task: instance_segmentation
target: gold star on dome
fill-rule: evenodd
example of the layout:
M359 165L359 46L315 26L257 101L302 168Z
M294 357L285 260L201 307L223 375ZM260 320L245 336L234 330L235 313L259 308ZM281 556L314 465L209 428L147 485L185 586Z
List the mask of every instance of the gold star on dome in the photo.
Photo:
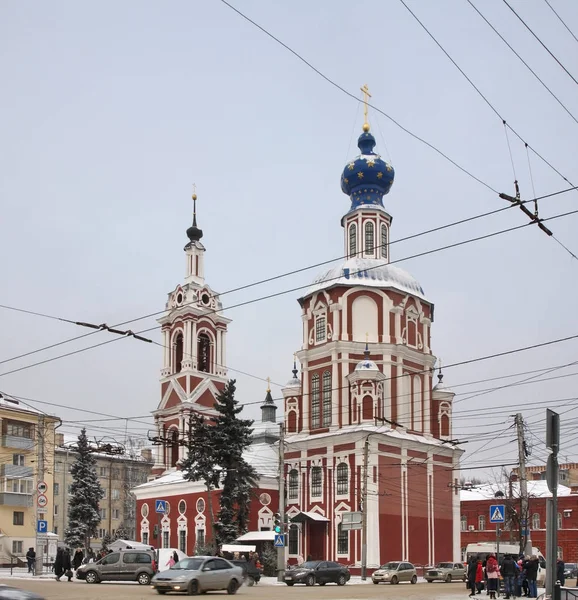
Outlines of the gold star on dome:
M350 162L348 165L348 169L351 170L355 169L354 168L354 162Z
M372 199L371 198L368 194L367 199L368 200Z
M381 179L383 177L383 173L382 172L378 172L377 177L379 179Z
M386 164L386 168L388 172L391 172L393 170L390 164Z
M359 179L363 179L364 175L363 172L358 172L357 175Z
M364 193L367 193L367 189L364 189Z
M372 159L367 159L366 162L368 167L374 167L375 165L375 161Z

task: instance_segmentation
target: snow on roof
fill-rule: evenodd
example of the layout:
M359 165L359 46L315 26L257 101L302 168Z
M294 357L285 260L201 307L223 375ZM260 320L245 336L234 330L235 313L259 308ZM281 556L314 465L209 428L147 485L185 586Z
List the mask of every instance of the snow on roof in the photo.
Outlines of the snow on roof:
M15 399L7 398L0 393L0 407L7 409L15 410L23 412L28 412L34 414L46 414L42 411L38 410L26 404L21 403L19 400Z
M509 493L509 484L497 485L499 484L484 484L475 486L471 489L464 489L460 491L460 501L500 500L500 497L496 498L495 493L502 492L505 499ZM529 480L527 484L529 496L539 498L551 497L552 495L548 489L546 480ZM567 496L571 495L571 489L565 486L559 484L558 489L558 496ZM520 489L519 482L512 482L512 493L514 497L520 497Z
M334 267L317 277L305 293L304 297L319 291L338 285L386 288L389 287L418 297L427 300L424 291L420 285L409 273L398 267L386 264L381 260L355 257L347 260L341 264Z
M245 542L268 541L274 541L277 534L273 531L251 531L242 535L236 539L236 542Z

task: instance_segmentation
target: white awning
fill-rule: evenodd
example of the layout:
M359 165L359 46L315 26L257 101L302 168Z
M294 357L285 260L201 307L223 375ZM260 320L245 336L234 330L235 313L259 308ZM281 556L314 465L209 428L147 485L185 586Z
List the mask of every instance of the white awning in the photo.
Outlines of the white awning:
M255 552L257 546L253 545L229 544L223 544L220 549L225 552Z
M316 512L300 512L291 519L291 521L296 522L302 522L308 519L313 521L320 522L329 522L328 518L323 516Z
M237 538L235 542L248 542L267 541L274 542L276 535L274 531L250 531Z

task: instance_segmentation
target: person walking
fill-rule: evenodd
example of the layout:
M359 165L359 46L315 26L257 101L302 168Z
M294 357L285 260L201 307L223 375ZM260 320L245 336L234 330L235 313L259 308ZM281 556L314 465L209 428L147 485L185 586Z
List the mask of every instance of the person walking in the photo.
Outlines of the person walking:
M70 554L70 550L66 547L63 554L63 574L65 574L69 582L72 580L73 573L72 570L72 563Z
M510 554L506 554L501 567L500 571L504 581L505 598L508 600L515 595L515 587L516 565L514 560Z
M56 581L60 581L60 577L64 574L64 570L63 566L64 560L64 550L61 546L57 550L53 568L55 575Z
M83 563L84 558L84 554L81 548L77 548L75 551L72 561L72 563L74 570L77 570Z
M484 572L482 562L481 560L478 560L477 563L475 580L476 586L476 593L480 595L483 588L484 576Z
M166 564L165 566L168 566L170 570L175 564L175 562L173 554L172 553L169 557L169 559Z
M496 600L496 593L498 592L499 574L499 566L495 556L495 554L491 553L486 562L486 571L488 582L488 591L490 600Z
M468 584L470 591L469 597L474 597L476 590L476 582L477 566L478 562L477 557L471 556L468 562L467 574Z
M561 586L565 586L565 575L564 573L565 569L565 565L564 561L560 558L557 559L556 570L556 577L557 581L559 581Z
M179 557L177 551L173 551L173 558L175 562L175 564L179 562Z
M526 565L526 576L528 583L529 593L529 597L533 598L537 598L537 577L539 564L538 559L536 555L532 555L528 561Z
M28 573L33 573L34 575L35 569L35 565L36 555L35 551L33 547L30 547L26 554L27 563L28 567Z

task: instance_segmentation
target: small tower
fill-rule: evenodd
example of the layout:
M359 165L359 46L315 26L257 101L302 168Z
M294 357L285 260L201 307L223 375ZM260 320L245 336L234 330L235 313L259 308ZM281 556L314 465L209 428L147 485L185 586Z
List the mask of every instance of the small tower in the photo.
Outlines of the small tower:
M262 415L262 419L261 419L263 423L267 422L276 423L276 414L277 408L275 404L271 395L270 384L270 380L268 377L268 385L264 402L261 406Z
M296 433L302 430L303 426L303 416L300 409L302 402L301 403L302 388L300 379L298 377L298 370L296 366L296 359L294 358L293 368L292 372L293 376L282 389L282 392L285 403L286 424L286 433Z
M184 248L187 262L185 283L195 283L201 287L204 283L204 257L205 249L203 245L200 241L203 236L203 231L197 225L196 206L197 196L194 192L192 196L193 202L193 223L186 231L189 241Z
M443 384L443 374L440 360L438 370L438 382L434 387L432 391L432 411L434 416L433 429L433 433L435 437L446 439L452 436L451 426L452 420L452 410L453 400L455 396L455 392Z

